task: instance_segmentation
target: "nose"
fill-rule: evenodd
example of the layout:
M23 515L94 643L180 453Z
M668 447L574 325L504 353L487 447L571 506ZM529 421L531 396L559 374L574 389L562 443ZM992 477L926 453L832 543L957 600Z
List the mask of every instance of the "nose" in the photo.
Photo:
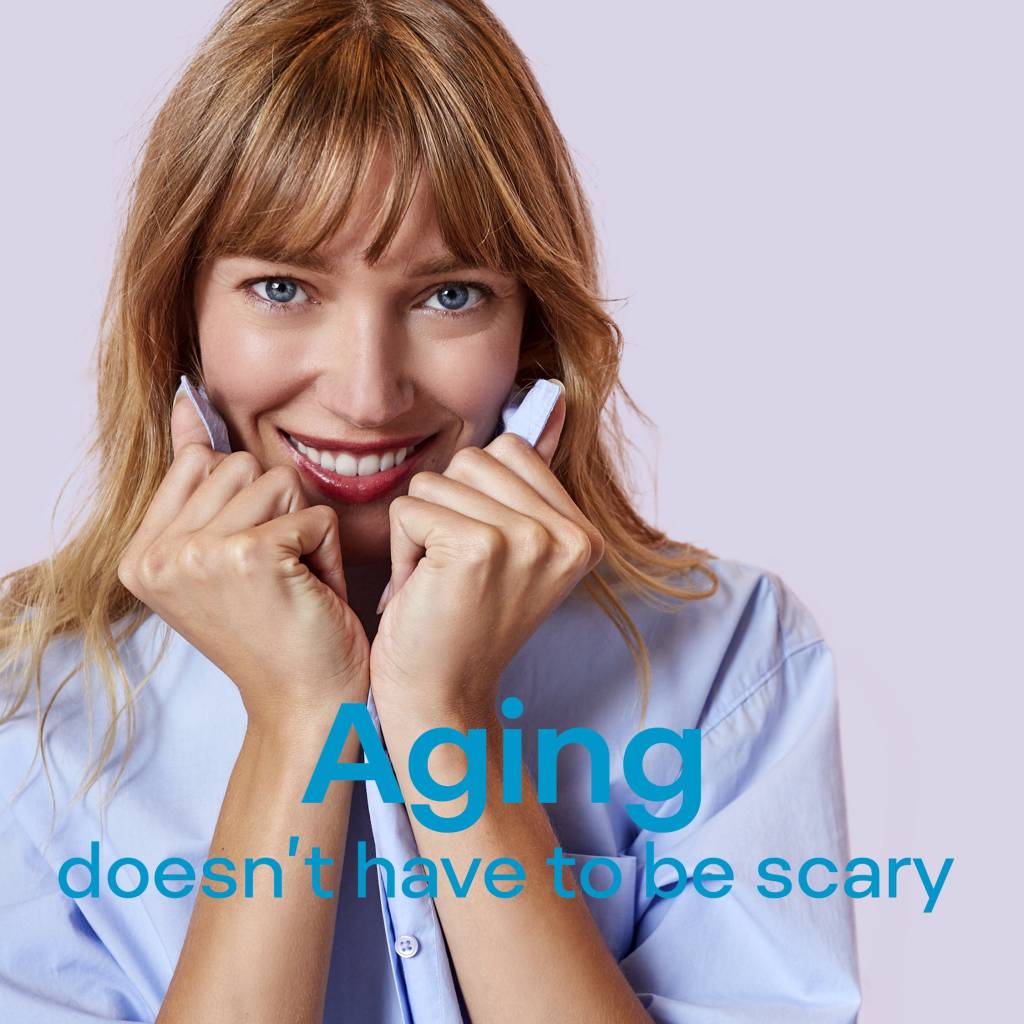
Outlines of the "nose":
M414 399L412 383L407 372L407 340L402 328L386 310L363 305L339 314L335 321L325 332L318 347L315 392L319 404L334 415L364 429L379 429L401 418L412 406Z

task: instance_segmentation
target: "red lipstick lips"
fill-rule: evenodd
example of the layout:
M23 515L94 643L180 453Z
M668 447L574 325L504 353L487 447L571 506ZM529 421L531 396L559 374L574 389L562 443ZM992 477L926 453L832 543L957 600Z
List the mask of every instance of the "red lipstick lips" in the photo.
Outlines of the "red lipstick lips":
M388 469L362 476L349 476L338 474L314 462L290 443L288 436L309 446L330 451L344 450L353 454L367 454L393 450L415 444L419 438L413 437L395 442L389 441L387 445L347 444L341 448L331 441L298 435L286 435L282 432L282 440L299 471L325 496L337 501L360 503L370 502L388 493L414 472L424 450L428 448L436 435L430 435L398 465Z

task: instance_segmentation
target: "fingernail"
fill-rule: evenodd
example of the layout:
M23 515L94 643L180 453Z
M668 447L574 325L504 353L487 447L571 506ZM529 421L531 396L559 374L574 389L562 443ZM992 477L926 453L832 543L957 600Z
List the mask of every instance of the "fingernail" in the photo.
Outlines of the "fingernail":
M560 379L554 378L548 378L549 382L556 384L560 389L563 395L567 394L566 393L566 389L564 383Z
M390 578L381 596L375 614L380 615L385 607L391 591L392 581Z

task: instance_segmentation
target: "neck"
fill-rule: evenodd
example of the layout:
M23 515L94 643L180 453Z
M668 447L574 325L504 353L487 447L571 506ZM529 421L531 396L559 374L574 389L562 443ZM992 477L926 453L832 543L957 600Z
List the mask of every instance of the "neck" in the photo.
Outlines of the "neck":
M349 604L361 622L371 642L375 636L379 619L376 613L376 607L391 574L391 561L385 561L343 566L345 575Z

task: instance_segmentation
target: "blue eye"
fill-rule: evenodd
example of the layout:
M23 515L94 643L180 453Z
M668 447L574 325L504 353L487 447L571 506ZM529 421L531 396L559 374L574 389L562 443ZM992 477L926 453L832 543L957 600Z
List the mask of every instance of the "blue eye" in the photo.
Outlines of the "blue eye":
M247 301L267 309L271 312L291 312L294 308L308 304L309 296L290 278L260 278L259 281L253 281L248 284L243 294ZM292 302L298 292L306 298L307 302ZM265 289L264 295L253 290L263 285Z
M445 315L454 316L464 315L473 311L485 302L487 298L493 295L493 291L488 286L474 282L459 282L445 285L437 290L429 297L428 302L437 297L441 307L427 305L425 308L430 308ZM481 297L471 305L466 306L469 301L468 294L476 291Z
M260 297L275 303L286 304L295 297L295 292L301 292L305 295L296 283L289 278L265 278L261 281L257 281L254 285L267 285L267 294Z
M319 305L318 300L311 299L300 285L291 278L283 277L268 277L247 282L243 287L243 297L247 302L271 313L288 313L302 311L303 307ZM444 316L455 317L470 315L481 307L495 294L492 288L480 282L453 282L439 287L429 297L424 307ZM436 299L441 305L429 305ZM477 298L472 302L472 294L477 292ZM301 296L301 301L297 301L297 296Z

